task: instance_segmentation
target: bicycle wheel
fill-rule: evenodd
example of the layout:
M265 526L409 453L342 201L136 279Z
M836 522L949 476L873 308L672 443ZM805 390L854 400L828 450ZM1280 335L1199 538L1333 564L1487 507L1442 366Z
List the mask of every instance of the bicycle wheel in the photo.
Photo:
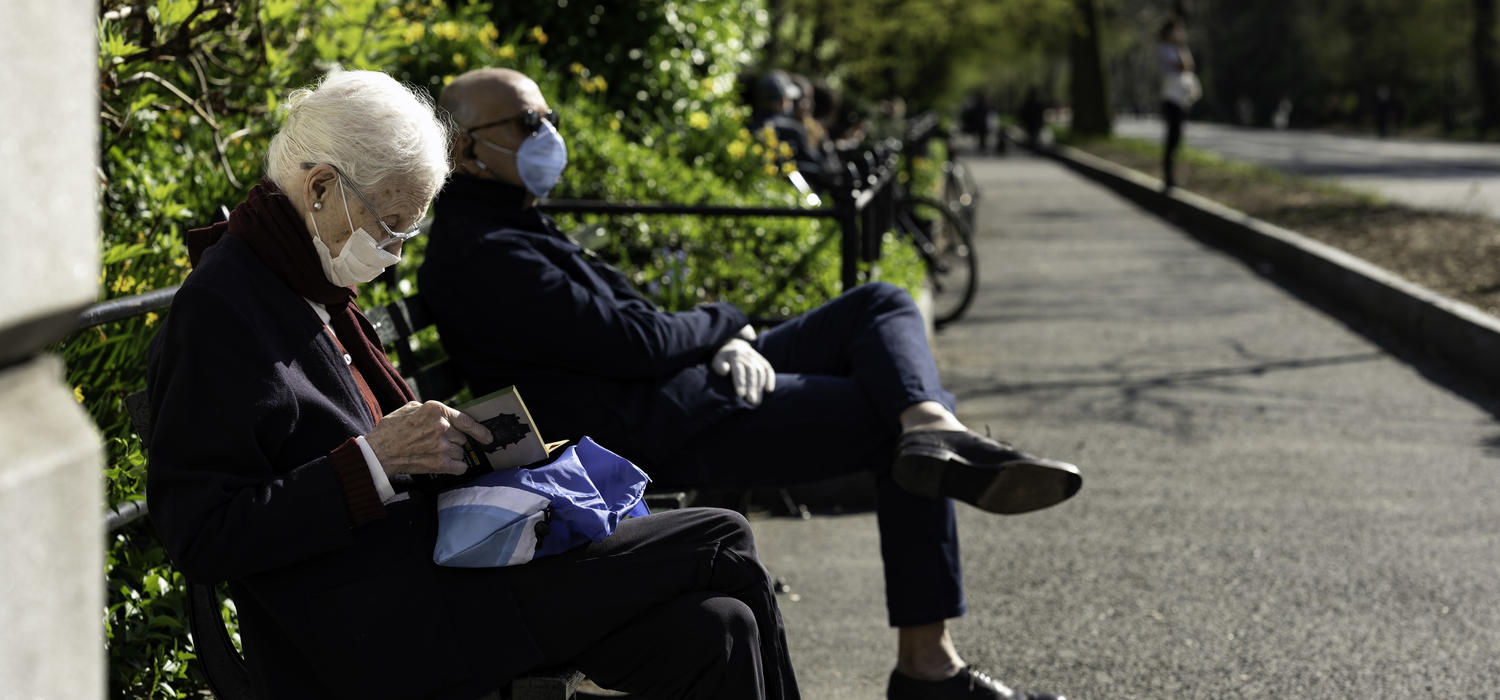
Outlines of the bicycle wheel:
M934 324L940 327L960 317L971 304L977 290L979 275L978 260L973 247L972 231L963 218L939 202L924 198L908 198L899 209L898 223L914 242L926 265L932 286Z
M978 190L967 167L957 160L949 160L943 164L944 177L943 190L944 201L949 210L963 219L972 232L975 225L975 211L977 207Z

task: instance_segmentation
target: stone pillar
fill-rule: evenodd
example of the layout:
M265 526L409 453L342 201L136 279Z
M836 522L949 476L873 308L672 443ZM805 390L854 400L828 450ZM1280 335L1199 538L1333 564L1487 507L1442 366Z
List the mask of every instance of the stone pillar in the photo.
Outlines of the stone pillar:
M0 89L6 104L0 125L0 292L0 698L104 698L102 456L98 433L64 381L61 361L39 351L69 332L79 309L96 298L98 269L96 195L97 89L96 6L92 0L6 0L1 2Z

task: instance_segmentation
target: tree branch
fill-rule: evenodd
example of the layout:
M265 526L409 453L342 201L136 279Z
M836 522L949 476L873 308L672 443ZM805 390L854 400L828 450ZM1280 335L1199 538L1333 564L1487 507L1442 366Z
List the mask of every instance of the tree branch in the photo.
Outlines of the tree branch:
M220 130L220 126L210 113L185 93L169 81L149 71L140 71L124 79L122 85L136 84L148 80L162 86L192 108L210 127L216 131Z

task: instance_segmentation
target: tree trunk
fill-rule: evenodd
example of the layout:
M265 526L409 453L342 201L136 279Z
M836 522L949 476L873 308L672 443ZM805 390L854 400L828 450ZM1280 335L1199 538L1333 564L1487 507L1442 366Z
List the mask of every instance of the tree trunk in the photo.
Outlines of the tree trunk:
M766 60L766 65L771 68L777 68L781 66L782 56L782 41L781 34L784 22L785 13L784 0L770 0L768 7L770 19L766 43L764 49Z
M1482 136L1500 124L1500 84L1496 84L1500 76L1500 71L1497 67L1496 20L1496 0L1474 0L1474 26L1472 47L1477 94L1480 104L1479 131Z
M1094 0L1075 0L1075 6L1079 16L1079 23L1073 34L1070 53L1071 67L1070 94L1073 113L1072 129L1075 133L1087 135L1108 135L1111 131L1112 118L1108 103L1108 91L1102 67L1101 41L1096 10Z

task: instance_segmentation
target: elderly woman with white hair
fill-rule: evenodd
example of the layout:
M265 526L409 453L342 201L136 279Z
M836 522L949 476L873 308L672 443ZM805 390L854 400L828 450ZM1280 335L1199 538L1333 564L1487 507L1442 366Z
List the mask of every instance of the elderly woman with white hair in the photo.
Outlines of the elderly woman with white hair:
M382 351L373 329L354 303L355 289L395 262L449 173L449 130L427 99L380 72L331 73L316 89L296 91L287 101L287 121L268 147L267 175L224 222L188 235L193 267L151 349L148 380L152 414L147 494L154 523L174 564L192 581L229 581L238 612L244 653L256 688L264 698L478 697L531 668L571 662L605 687L662 697L796 698L797 692L774 595L743 517L724 511L696 509L626 520L605 540L521 566L464 570L434 565L436 475L462 473L461 446L469 436L488 443L489 431L464 414L437 402L418 403Z

